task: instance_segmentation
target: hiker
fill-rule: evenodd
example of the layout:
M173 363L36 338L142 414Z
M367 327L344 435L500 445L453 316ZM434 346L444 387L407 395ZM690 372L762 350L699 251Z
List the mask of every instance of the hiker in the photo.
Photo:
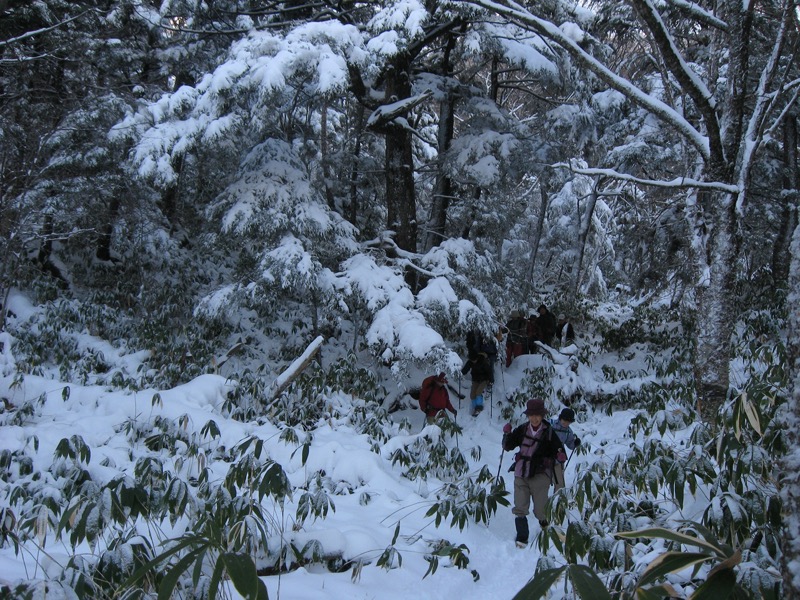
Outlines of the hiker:
M491 337L487 338L484 334L477 330L472 330L467 333L466 339L467 353L468 359L473 359L480 353L485 353L489 363L493 366L497 359L498 352L495 340ZM494 381L493 367L490 381Z
M473 329L468 332L466 336L466 345L468 358L472 358L480 352L480 348L482 340L482 334L477 330Z
M532 314L528 317L526 325L527 345L527 353L532 354L538 352L538 349L535 342L540 338L540 334L536 320L537 316Z
M533 513L542 528L548 525L544 512L548 499L549 488L553 480L553 471L558 451L563 452L560 440L549 423L545 420L546 410L544 401L540 399L532 399L527 402L525 413L529 420L513 429L509 422L504 426L502 444L504 450L510 450L519 447L513 467L514 475L514 505L511 513L515 515L516 541L517 547L524 547L528 544L529 531L527 519L531 499L533 499Z
M474 418L483 410L484 404L483 393L493 380L493 364L489 362L488 355L484 352L479 352L473 356L468 358L461 371L465 375L471 371L471 378L470 397L472 412L470 412Z
M487 337L481 337L480 352L486 353L487 360L490 366L490 380L489 378L490 386L494 381L494 366L497 362L498 352L497 346L493 337L485 338Z
M448 381L444 372L441 372L437 375L431 375L423 380L420 392L419 401L420 409L426 414L426 424L433 424L437 416L445 410L450 411L454 416L457 415L457 411L453 406L450 400L447 385Z
M511 317L505 327L505 333L507 334L506 343L506 368L508 368L516 357L522 354L527 341L527 324L524 316L524 312L519 310L515 310L511 312Z
M560 440L563 448L573 450L579 446L581 441L571 429L571 425L575 420L575 412L570 408L564 408L557 418L553 418L549 420L550 424ZM554 467L554 493L565 487L564 468L567 457L563 449L557 457Z
M561 313L558 317L558 321L556 329L556 337L560 342L560 346L562 348L574 343L575 337L574 329L571 323L568 322L565 314Z
M539 341L540 341L548 345L552 345L556 330L556 318L548 309L545 304L541 304L537 310L539 316L536 319L536 323L539 333Z

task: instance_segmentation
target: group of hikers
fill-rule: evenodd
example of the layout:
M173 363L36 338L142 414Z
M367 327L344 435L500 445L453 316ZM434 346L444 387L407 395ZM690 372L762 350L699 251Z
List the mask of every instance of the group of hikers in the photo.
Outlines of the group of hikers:
M515 517L516 543L520 548L528 545L529 531L527 518L532 500L534 515L542 529L548 525L544 510L548 500L551 484L556 492L565 486L564 472L568 459L566 450L572 451L580 445L581 441L570 428L576 417L572 408L564 408L556 418L547 419L545 401L535 398L528 401L524 413L528 420L515 428L508 422L503 428L502 447L504 452L519 448L510 471L514 472L513 506L512 513ZM563 348L575 342L574 328L562 313L557 320L543 303L538 309L538 316L531 315L526 320L522 311L513 311L510 319L494 339L473 331L467 335L467 358L461 370L463 374L471 373L470 399L472 417L480 414L484 406L484 394L494 381L494 366L498 357L497 341L506 336L506 368L519 355L536 351L536 342L552 345L556 339ZM420 409L426 414L426 424L433 424L442 411L449 411L455 417L458 412L451 402L448 388L463 399L463 395L451 387L444 372L423 379L419 397Z
M506 325L500 328L494 338L486 336L480 332L473 330L468 333L466 338L467 358L461 370L462 374L471 376L471 385L469 395L473 418L481 413L484 407L484 393L494 382L494 369L498 356L497 343L505 337L506 353L505 365L507 369L517 356L535 352L537 341L551 346L557 338L562 349L575 342L575 334L573 326L562 313L557 319L543 303L538 309L538 316L531 315L526 319L523 311L516 310L511 312L511 318ZM445 372L424 378L420 391L420 407L426 414L427 422L432 423L439 412L447 410L456 415L457 411L450 403ZM460 398L464 397L458 392Z
M527 546L529 536L528 515L533 501L533 513L542 529L548 526L544 510L549 498L551 484L556 492L565 487L565 470L568 459L566 450L572 451L581 444L581 440L570 428L575 419L575 411L565 407L556 418L546 419L547 413L545 403L542 399L535 398L528 401L524 413L528 420L515 428L508 422L503 427L502 447L504 452L519 448L510 471L514 472L513 503L512 513L515 518L516 537L514 542L521 548ZM425 410L428 424L432 424L437 414L442 410L449 410L454 416L458 413L450 401L445 373L430 378L429 393L420 395L420 406Z
M574 328L563 313L556 318L546 305L542 304L538 307L536 315L532 314L525 318L524 311L518 310L512 311L509 320L501 331L506 337L506 367L509 367L515 358L523 354L535 353L537 348L537 341L552 347L555 341L563 348L574 342L575 336Z

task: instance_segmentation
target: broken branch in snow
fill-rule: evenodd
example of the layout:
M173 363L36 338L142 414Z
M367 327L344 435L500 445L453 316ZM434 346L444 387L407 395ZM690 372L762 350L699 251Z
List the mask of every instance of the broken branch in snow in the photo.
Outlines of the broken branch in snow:
M293 361L276 379L271 386L273 390L271 394L271 400L276 399L305 369L318 352L324 340L322 336L319 336L311 342L302 355Z
M226 351L226 353L218 357L212 357L212 365L217 373L219 368L233 356L238 353L244 348L245 344L243 341L239 341Z

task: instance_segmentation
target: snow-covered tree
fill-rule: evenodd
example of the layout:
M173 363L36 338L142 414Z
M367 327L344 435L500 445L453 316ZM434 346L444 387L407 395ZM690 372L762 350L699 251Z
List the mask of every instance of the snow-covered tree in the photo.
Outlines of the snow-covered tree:
M711 422L727 395L729 386L730 340L735 309L735 281L742 242L742 227L757 200L754 192L765 147L791 107L796 104L797 68L788 50L797 35L795 4L787 1L770 2L768 11L731 0L707 9L702 3L665 5L647 0L633 0L630 4L635 10L637 35L643 35L644 45L656 61L661 85L653 89L649 70L642 79L593 35L593 19L584 17L580 24L566 9L561 19L549 19L537 2L525 6L512 2L472 1L553 43L606 88L619 92L680 144L675 162L651 165L645 176L608 169L574 169L580 173L634 180L643 185L673 188L676 199L682 199L691 229L690 245L694 260L697 325L695 333L695 371L699 410Z

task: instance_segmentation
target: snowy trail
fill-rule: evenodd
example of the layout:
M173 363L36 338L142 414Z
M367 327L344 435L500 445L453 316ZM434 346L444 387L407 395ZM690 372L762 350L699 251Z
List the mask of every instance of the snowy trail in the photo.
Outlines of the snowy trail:
M132 394L95 386L72 385L66 398L62 382L29 376L23 386L15 386L11 377L0 378L0 392L18 406L38 400L44 392L44 403L19 424L3 426L0 450L23 450L32 457L35 469L46 471L54 461L54 450L62 439L80 435L92 451L88 472L101 483L122 474L131 476L138 458L150 454L141 440L132 442L124 426L141 426L160 418L186 429L188 435L194 435L212 419L220 429L218 438L202 438L202 446L210 457L217 447L233 447L252 434L263 440L270 457L283 466L292 485L302 487L317 473L324 473L338 488L330 497L335 506L323 519L309 519L300 527L294 527L294 510L301 491L297 491L283 518L277 511L271 517L284 525L286 537L299 547L318 539L327 552L340 552L349 559L366 561L360 572L334 573L317 564L280 576L263 577L272 599L315 600L344 597L386 600L405 599L411 592L421 600L438 600L445 597L510 600L532 575L540 555L535 543L522 550L514 546L514 525L510 507L500 507L488 523L469 523L462 531L446 522L436 529L433 517L424 516L436 499L437 480L403 478L403 466L391 463L391 451L420 437L425 415L414 406L390 415L396 423L408 418L412 429L386 441L378 454L371 448L369 436L355 432L348 418L317 423L307 461L303 465L296 445L279 440L281 429L268 421L261 425L230 420L219 412L232 382L218 376L206 375L170 390L150 390ZM527 375L525 369L543 359L538 355L519 358L511 368L500 372L490 401L480 415L471 418L468 399L462 400L457 422L463 429L457 440L447 439L448 446L457 444L475 474L486 464L493 476L499 471L507 490L513 489L513 476L507 472L513 456L507 451L500 462L504 403ZM573 456L565 477L569 486L586 464L627 451L623 438L633 411L621 411L610 416L603 414L582 415L572 428L590 446L588 453ZM0 549L0 582L43 575L28 553L16 555L9 545ZM429 549L441 540L468 547L468 569L450 567L448 558L441 558L437 572L425 577ZM400 529L396 547L402 558L402 567L388 570L376 566L377 559L390 544L398 524ZM215 481L222 481L228 466L220 460L209 464ZM328 401L348 412L350 398L334 395ZM171 450L164 467L181 471L174 456L180 447ZM50 539L47 549L66 560L67 556ZM539 533L539 525L529 516L532 542ZM461 381L461 392L468 395L469 379ZM77 550L88 554L98 552L81 544ZM480 446L480 458L476 460L471 450ZM60 480L50 478L55 494ZM30 441L36 436L37 448Z

